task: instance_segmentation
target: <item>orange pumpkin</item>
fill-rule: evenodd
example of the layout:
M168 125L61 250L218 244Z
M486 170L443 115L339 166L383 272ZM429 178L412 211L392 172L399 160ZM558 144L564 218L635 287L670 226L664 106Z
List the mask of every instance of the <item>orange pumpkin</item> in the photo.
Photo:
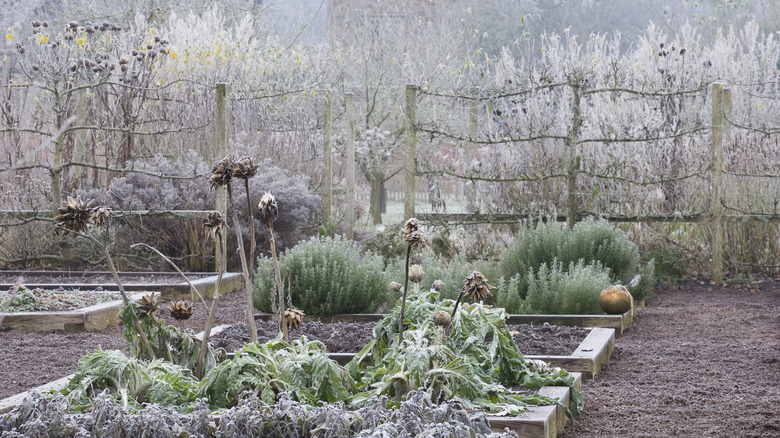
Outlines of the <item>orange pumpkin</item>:
M601 307L606 314L621 314L626 312L632 308L633 303L633 299L630 293L625 286L619 285L613 285L600 292L599 302Z

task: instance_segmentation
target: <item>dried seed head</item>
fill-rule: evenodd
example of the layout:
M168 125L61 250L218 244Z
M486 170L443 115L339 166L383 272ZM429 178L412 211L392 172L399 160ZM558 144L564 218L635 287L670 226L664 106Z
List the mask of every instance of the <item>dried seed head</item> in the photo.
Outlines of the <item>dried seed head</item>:
M159 295L149 294L145 294L138 302L139 308L145 313L141 316L147 316L152 314L158 311L160 302Z
M232 178L232 173L231 169L233 161L231 157L227 156L215 164L211 171L212 175L209 180L211 188L223 187L230 183Z
M247 156L240 159L232 163L232 170L231 168L233 178L247 179L251 178L255 176L259 167L259 164L254 164L252 158Z
M389 284L390 289L396 292L401 292L403 288L403 284L402 286L400 283L393 281Z
M206 237L211 239L215 239L217 234L223 232L223 230L227 228L227 225L222 217L220 212L214 211L208 214L207 221L203 223L203 229Z
M449 326L451 322L451 316L449 313L442 311L436 311L433 316L433 320L436 325L440 327L444 327L445 328Z
M418 264L414 264L409 267L409 281L416 283L420 283L423 279L424 275L423 268Z
M112 208L105 206L99 206L92 209L92 222L95 226L99 228L110 225L110 220L112 216Z
M413 248L419 248L425 246L425 241L424 236L422 232L419 228L419 224L417 218L410 218L403 226L402 228L405 242Z
M495 288L489 285L484 275L478 271L473 271L464 281L462 291L462 292L473 301L482 301L489 296L493 296L489 289Z
M444 284L442 280L438 279L433 282L432 287L435 291L439 291L440 292L443 288Z
M75 199L69 196L65 204L58 209L59 214L55 218L55 231L62 230L64 235L68 235L68 231L82 232L86 231L88 225L92 220L92 210L81 200L79 195Z
M181 300L183 301L178 301L171 304L168 309L171 314L175 319L180 320L185 320L190 318L192 314L192 303L186 300Z
M305 315L303 311L293 307L292 307L285 310L284 315L284 323L290 328L294 329L299 327L302 323Z
M278 213L278 207L276 201L274 197L270 192L266 192L261 199L258 206L260 210L260 212L264 217L273 221L275 220Z

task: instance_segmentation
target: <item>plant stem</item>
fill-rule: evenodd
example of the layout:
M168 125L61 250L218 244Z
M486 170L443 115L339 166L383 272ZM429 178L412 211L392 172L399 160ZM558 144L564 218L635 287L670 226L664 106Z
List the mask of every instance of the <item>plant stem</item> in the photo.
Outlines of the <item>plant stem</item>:
M451 316L451 318L455 318L455 314L458 308L458 306L463 295L463 291L461 291L458 296L453 309Z
M283 334L283 338L285 342L289 342L287 325L284 320L284 290L282 281L275 247L275 243L273 227L273 220L268 214L268 220L270 235L270 246L272 257L275 281L279 302L279 312L278 317L281 330Z
M210 334L220 295L220 289L222 278L226 268L226 248L221 244L222 240L222 232L218 231L215 236L215 240L220 256L220 265L218 271L218 275L213 298L211 305L211 309L207 311L207 317L197 361L196 372L196 377L201 380L205 373L205 356L209 343Z
M232 194L231 184L227 184L227 191L229 203L232 210L233 221L235 230L236 230L238 251L241 262L245 286L245 295L247 302L246 315L252 343L257 343L257 331L254 319L254 309L252 299L252 284L250 280L246 257L240 225Z
M108 264L121 295L125 306L129 305L130 301L124 289L112 259L105 245L100 242L88 231L85 233L80 233L70 230L68 230L89 239L100 248ZM156 358L153 350L145 333L142 328L138 319L135 319L134 326L140 337L147 351L150 362Z
M404 337L404 321L405 307L407 295L409 276L409 264L411 248L411 243L407 247L405 263L405 280L402 298L401 308L399 322L399 346L403 343Z
M256 243L256 235L253 216L252 215L252 203L250 198L249 179L245 179L245 188L247 200L248 214L248 218L250 229L250 236L251 234L249 257L248 264L248 268L251 276L253 277L254 273L253 267L255 259Z
M190 280L178 267L172 260L163 254L155 248L144 243L136 243L130 246L133 249L140 247L144 247L156 253L174 268L184 279L187 282L191 289L193 297L197 296L198 298L204 306L204 310L208 311L208 307L204 299L197 289Z

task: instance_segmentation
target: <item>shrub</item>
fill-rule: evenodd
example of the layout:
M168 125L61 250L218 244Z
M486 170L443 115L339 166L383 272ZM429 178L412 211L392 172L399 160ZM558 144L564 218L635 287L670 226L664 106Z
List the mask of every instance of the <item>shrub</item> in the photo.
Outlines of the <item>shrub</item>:
M576 314L595 314L602 313L599 303L599 293L611 284L609 271L597 262L586 264L582 260L565 265L555 259L550 265L543 264L536 270L529 270L525 276L518 274L507 280L503 278L498 282L496 304L506 309L508 313Z
M528 291L525 305L530 312L537 313L560 314L587 314L602 313L599 303L599 293L612 283L607 270L598 263L586 264L581 260L576 263L571 263L567 266L560 262L556 261L550 265L542 265L535 275L529 271L528 280Z
M549 218L544 222L540 217L536 224L531 221L523 221L518 228L517 235L514 241L501 256L497 271L499 275L508 279L517 274L525 275L529 269L537 270L543 264L551 265L556 258L560 260L562 249L567 239L567 231L553 219ZM521 296L525 296L524 291Z
M619 230L611 226L606 220L589 218L576 224L568 235L560 255L559 260L565 265L582 260L587 264L593 261L598 261L606 268L610 269L611 277L615 282L627 285L638 272L639 260L639 252L637 246L632 242Z
M141 173L129 173L125 176L112 179L110 191L99 189L76 192L83 198L112 207L115 211L130 210L212 210L216 207L214 191L210 189L206 177L191 179L165 179ZM120 252L133 255L138 254L128 249L129 245L138 242L147 242L178 261L182 270L205 271L212 269L213 244L206 242L202 230L202 219L176 219L148 217L127 217L114 221L112 228L115 244ZM261 163L262 171L249 181L254 209L265 191L271 191L277 199L279 206L279 216L275 223L276 245L281 249L298 241L304 236L302 230L318 212L319 198L308 190L308 176L292 175L266 160ZM208 174L210 166L192 151L177 163L158 155L149 163L129 163L135 169L167 175L187 176ZM246 212L247 206L245 189L238 183L234 183L234 198L241 222L245 247L249 247L250 234ZM268 248L267 224L255 217L257 248ZM228 270L240 270L240 265L235 251L228 249ZM235 243L235 234L231 229L227 244L232 248Z
M635 244L617 229L611 226L606 220L589 218L576 224L570 232L553 220L539 220L535 226L530 222L521 223L516 240L502 256L497 270L501 280L496 303L513 311L520 310L517 303L528 304L527 299L534 278L539 279L541 267L546 265L547 273L554 271L558 265L565 274L570 267L589 266L597 262L603 272L608 275L610 282L626 285L635 299L646 299L651 294L655 279L653 260L640 267L639 251ZM587 281L586 277L579 276L583 281ZM533 311L542 312L541 308ZM600 313L597 306L595 312Z
M361 254L360 250L356 243L340 236L309 239L286 251L279 258L280 271L284 274L288 268L291 276L292 299L293 305L307 313L322 315L345 313L361 313L374 312L379 305L387 301L389 293L388 284L384 277L382 258L372 253ZM267 312L271 310L270 293L274 286L272 261L269 257L261 256L258 261L254 284L254 304L257 309Z

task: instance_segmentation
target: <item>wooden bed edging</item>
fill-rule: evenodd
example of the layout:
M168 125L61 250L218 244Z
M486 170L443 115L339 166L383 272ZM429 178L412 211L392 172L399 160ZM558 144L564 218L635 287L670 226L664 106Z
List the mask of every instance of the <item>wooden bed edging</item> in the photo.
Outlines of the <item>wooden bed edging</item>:
M5 314L0 327L0 332L16 332L27 333L32 332L62 330L71 332L92 331L104 330L107 326L120 323L118 312L122 305L122 300L115 300L98 304L75 310L65 311L35 312L18 312ZM146 294L137 292L130 294L129 299L136 301Z
M129 292L134 291L158 291L163 299L172 299L193 298L189 285L182 279L180 283L170 284L148 283L123 283L124 289ZM63 286L74 289L89 291L93 290L114 291L118 290L116 283L111 282L99 284L83 283L24 284L28 288L56 289ZM233 272L223 274L221 293L226 293L243 289L244 285L243 274ZM206 277L192 280L193 286L205 297L213 297L216 282L217 274ZM13 284L0 284L0 289L13 287ZM162 273L146 273L140 272L136 274L150 274L159 275ZM170 276L170 273L164 273L165 276ZM204 273L192 273L201 275Z
M559 367L571 372L578 372L584 380L588 380L596 377L605 363L609 361L614 348L614 329L600 328L593 328L572 354L568 356L556 355L524 355L525 359L541 360L553 367ZM341 365L349 363L354 357L356 353L328 353L328 357ZM369 354L363 361L370 362L371 358Z

